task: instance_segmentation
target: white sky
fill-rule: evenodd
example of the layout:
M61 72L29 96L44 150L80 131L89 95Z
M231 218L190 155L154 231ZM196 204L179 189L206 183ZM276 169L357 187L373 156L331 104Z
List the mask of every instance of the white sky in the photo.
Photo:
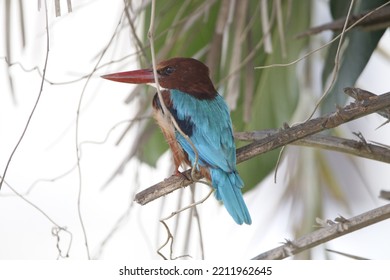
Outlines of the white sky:
M160 181L170 173L170 154L166 154L159 160L156 170L132 160L122 173L105 189L101 190L102 186L128 152L134 140L135 128L118 147L114 144L127 124L123 124L111 133L107 141L102 144L84 144L82 148L81 171L82 192L81 201L82 214L87 232L91 256L109 259L161 259L154 251L163 243L166 234L158 219L176 210L178 192L145 206L133 205L129 214L99 256L100 244L111 230L120 216L125 213L136 192ZM76 162L75 125L76 112L85 80L65 85L50 85L45 82L42 96L27 132L10 165L5 181L22 194L37 180L55 178L71 169ZM288 205L275 215L273 211L277 198L283 189L273 184L272 174L258 189L245 197L252 214L254 225L241 227L234 224L225 210L211 198L198 208L201 214L205 254L207 259L219 259L250 258L268 249L279 246L285 238L290 238ZM64 6L62 17L55 18L52 5L49 12L50 34L50 50L47 71L47 79L54 82L68 81L89 73L93 69L97 57L109 41L121 15L123 1L99 1L73 1L74 12L68 15ZM53 259L57 258L56 238L51 235L53 224L37 210L20 198L13 195L8 186L3 186L0 198L0 259ZM131 89L129 85L110 82L98 78L101 74L136 68L134 61L128 59L100 70L92 78L84 93L79 126L79 143L86 141L102 141L113 126L121 121L130 119L137 104L127 105L123 102ZM36 71L26 72L16 65L10 68L15 88L17 106L13 104L5 78L6 68L5 61L0 59L0 93L0 172L4 170L6 162L23 129L39 91L40 79ZM67 175L53 182L38 182L27 198L42 210L58 224L67 228L74 235L69 258L86 259L86 252L77 211L79 177L76 169ZM390 222L383 222L332 242L329 247L368 258L389 258L390 246L387 241ZM12 61L21 62L26 69L37 65L42 69L45 53L44 10L37 12L36 1L23 1L26 6L27 46L22 52L18 47L12 49ZM373 92L386 92L389 88L390 63L376 53L357 85ZM104 58L105 62L120 58L132 52L128 31L122 31L114 48L110 48ZM389 139L389 125L375 132L374 128L384 120L379 117L374 116L350 126L357 129L363 124L372 139ZM369 180L381 189L388 188L388 180L384 181L389 170L388 165L363 161L376 174ZM198 230L192 229L190 251L194 258L200 258ZM176 236L175 256L185 253L179 248L186 231L183 226ZM352 213L357 214L372 208L374 204L370 202L360 208L352 209ZM388 32L381 44L389 56L390 37ZM66 250L69 236L61 234L61 250ZM196 194L200 198L207 193L207 188L199 185ZM20 39L16 30L12 35L13 45L18 46ZM329 210L329 218L342 214L338 209ZM4 44L0 44L0 57L5 56ZM17 30L17 19L13 28ZM188 196L189 188L183 192ZM374 205L384 204L378 201Z

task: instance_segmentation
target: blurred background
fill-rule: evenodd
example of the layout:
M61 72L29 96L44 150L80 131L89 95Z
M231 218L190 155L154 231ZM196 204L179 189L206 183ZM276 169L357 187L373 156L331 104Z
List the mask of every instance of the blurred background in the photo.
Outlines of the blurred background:
M171 155L159 129L151 118L151 102L155 90L146 86L114 83L99 78L104 74L151 66L151 54L147 34L151 18L151 1L109 1L105 0L49 1L46 14L44 1L22 1L0 0L1 35L0 44L0 176L5 178L0 194L0 259L53 259L60 258L83 259L152 259L171 258L198 259L247 259L317 229L316 218L333 219L339 215L347 218L385 204L384 200L378 198L380 190L389 190L388 164L341 153L306 147L289 146L284 150L275 175L280 148L256 157L237 166L245 184L244 195L254 223L250 226L237 226L223 207L212 196L194 209L187 210L166 221L168 228L158 221L179 209L206 196L210 188L201 184L185 188L143 206L132 202L136 193L163 180L173 174ZM229 104L235 131L249 131L283 127L283 123L293 124L303 122L311 115L324 92L330 89L315 112L314 117L331 112L353 100L342 92L343 87L356 86L378 94L390 91L390 37L386 27L390 15L353 28L343 35L343 41L325 45L340 34L350 7L352 14L358 15L379 7L387 1L338 1L248 0L174 1L156 1L155 30L155 45L157 60L180 56L197 58L209 66L213 82ZM387 241L390 223L385 221L321 245L293 257L299 259L342 259L346 257L325 250L330 249L370 259L389 259L390 245ZM390 125L377 128L387 120L376 113L328 131L324 134L358 140L353 132L361 132L366 140L388 145L390 138ZM334 21L331 31L324 27L318 34L296 37L310 28ZM14 152L35 105L35 109L20 144ZM238 147L248 144L237 140ZM167 240L167 245L157 252ZM260 67L279 64L268 68Z

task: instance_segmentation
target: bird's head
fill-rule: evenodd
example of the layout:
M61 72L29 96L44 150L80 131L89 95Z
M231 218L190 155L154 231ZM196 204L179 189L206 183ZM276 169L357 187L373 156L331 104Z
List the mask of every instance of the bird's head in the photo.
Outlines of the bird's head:
M166 90L173 89L179 90L184 93L192 95L200 99L208 99L213 98L218 94L210 80L208 67L198 60L191 58L186 58L178 57L160 62L156 67L159 84L161 88ZM155 81L152 68L144 69L110 74L102 76L103 78L118 82L137 84L147 84L155 86Z

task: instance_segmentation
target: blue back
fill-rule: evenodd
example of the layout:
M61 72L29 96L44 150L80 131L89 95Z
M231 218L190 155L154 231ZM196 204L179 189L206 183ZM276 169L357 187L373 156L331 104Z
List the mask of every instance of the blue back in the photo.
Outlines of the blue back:
M198 151L199 163L200 165L219 168L226 172L231 172L236 170L236 154L231 121L228 108L224 100L219 94L213 99L198 99L188 94L183 93L178 90L170 90L171 98L173 104L171 112L177 121L181 129L188 135ZM178 141L190 157L192 163L195 157L191 146L180 133L176 132L176 137Z
M169 109L181 129L192 141L198 153L198 165L209 168L212 184L216 190L215 195L218 200L222 200L226 208L237 224L251 224L251 218L242 196L241 189L244 184L238 174L236 167L236 150L233 135L232 125L228 108L222 97L218 94L212 99L199 99L191 95L182 92L178 90L170 90L170 94L172 105ZM178 142L187 153L192 164L194 164L195 158L195 154L192 147L180 133L177 131L175 135Z

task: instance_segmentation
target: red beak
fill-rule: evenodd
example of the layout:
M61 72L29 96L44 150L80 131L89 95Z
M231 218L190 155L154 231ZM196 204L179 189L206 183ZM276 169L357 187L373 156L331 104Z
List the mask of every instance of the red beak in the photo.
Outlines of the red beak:
M153 83L155 82L154 78L153 71L152 69L142 69L140 70L130 71L124 72L120 72L101 76L102 78L118 82L126 83L139 84L144 84Z

